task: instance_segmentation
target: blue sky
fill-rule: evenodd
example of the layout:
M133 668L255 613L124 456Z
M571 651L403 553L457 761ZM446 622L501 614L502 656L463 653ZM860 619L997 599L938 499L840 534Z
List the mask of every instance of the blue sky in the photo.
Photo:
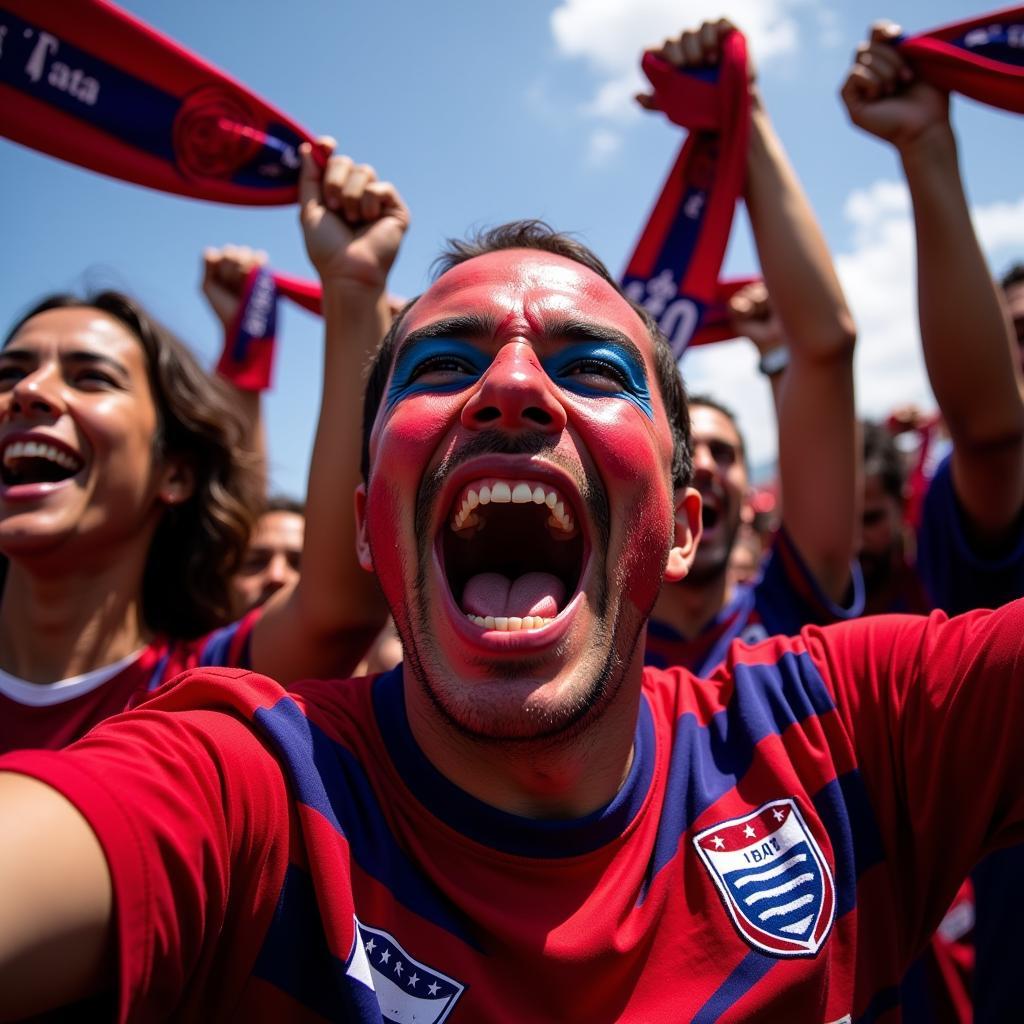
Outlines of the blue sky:
M683 134L659 117L631 112L624 99L640 48L724 8L693 0L519 0L518 4L379 0L372 4L310 2L128 0L123 6L242 81L315 133L333 133L342 149L396 183L412 210L413 224L393 275L392 290L406 296L420 291L441 240L476 226L532 215L579 234L617 271L621 270ZM848 126L837 99L838 87L854 47L873 18L890 17L913 31L960 19L987 8L954 0L850 4L813 0L736 0L728 12L749 33L770 111L821 219L861 327L857 388L863 411L880 415L902 400L930 401L920 368L913 325L913 260L906 200L892 152ZM293 208L245 209L175 198L97 176L0 140L0 206L5 240L0 267L0 320L5 324L48 291L100 284L131 291L211 363L219 350L219 332L197 288L202 247L233 242L264 248L282 270L310 276ZM996 272L1024 256L1024 125L1016 118L961 99L954 108L964 174L983 240ZM277 489L302 494L320 382L320 325L316 317L284 305L276 386L266 406L273 478ZM750 449L758 463L770 459L775 445L767 391L755 374L749 345L735 343L688 357L683 370L696 387L715 391L739 407ZM757 269L743 218L739 218L725 268L738 273Z

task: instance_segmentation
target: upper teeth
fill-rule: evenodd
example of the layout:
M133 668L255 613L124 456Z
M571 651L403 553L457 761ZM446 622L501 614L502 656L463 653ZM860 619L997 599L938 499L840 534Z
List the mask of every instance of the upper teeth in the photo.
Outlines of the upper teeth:
M565 509L566 503L557 490L536 482L522 481L489 480L476 483L466 488L451 523L452 529L456 531L473 528L482 525L482 518L473 513L477 506L495 503L529 504L546 505L550 511L548 524L562 532L571 533L574 528L573 515Z
M76 470L79 464L79 460L51 445L39 442L29 441L15 441L7 446L4 451L3 458L5 466L10 466L16 459L26 457L44 458L55 463L68 470Z

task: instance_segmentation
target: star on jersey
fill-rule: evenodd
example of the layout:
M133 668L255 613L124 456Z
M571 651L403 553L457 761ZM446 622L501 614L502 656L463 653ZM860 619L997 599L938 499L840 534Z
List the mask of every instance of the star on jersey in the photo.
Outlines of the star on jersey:
M466 986L415 958L390 934L382 930L369 927L356 919L357 937L346 971L350 978L372 990L380 1007L382 1019L399 1024L442 1024L448 1017Z
M721 849L725 846L724 841L721 837L716 835L712 841L717 849Z
M748 824L744 829L744 836L748 838L754 838L756 834L755 830L752 826Z

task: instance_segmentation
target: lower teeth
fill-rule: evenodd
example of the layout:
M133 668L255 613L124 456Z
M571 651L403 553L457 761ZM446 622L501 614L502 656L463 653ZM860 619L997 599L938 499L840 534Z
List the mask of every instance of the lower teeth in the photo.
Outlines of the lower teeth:
M553 618L537 616L511 617L480 616L467 613L467 618L475 624L486 629L492 629L500 631L516 631L538 629L553 622Z

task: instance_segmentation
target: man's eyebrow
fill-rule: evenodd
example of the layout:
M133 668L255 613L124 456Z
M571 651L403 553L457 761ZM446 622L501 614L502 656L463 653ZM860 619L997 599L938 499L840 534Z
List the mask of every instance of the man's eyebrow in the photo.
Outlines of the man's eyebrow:
M548 338L573 342L602 341L624 348L634 359L643 365L643 355L637 346L624 332L609 326L582 319L567 317L547 320L544 331Z
M543 335L552 340L575 342L602 341L625 349L634 360L643 365L643 355L634 342L623 332L610 326L575 317L554 317L546 320L543 327ZM442 319L411 331L402 341L396 356L408 346L422 340L450 337L478 338L492 335L497 328L497 322L494 318L475 314L465 314Z
M35 351L31 349L21 349L9 345L0 349L0 357L11 359L21 363L27 363L34 362L37 357Z
M496 321L492 318L474 314L466 314L444 318L409 332L399 345L399 353L410 345L420 341L439 338L457 337L478 338L492 334L496 327Z

